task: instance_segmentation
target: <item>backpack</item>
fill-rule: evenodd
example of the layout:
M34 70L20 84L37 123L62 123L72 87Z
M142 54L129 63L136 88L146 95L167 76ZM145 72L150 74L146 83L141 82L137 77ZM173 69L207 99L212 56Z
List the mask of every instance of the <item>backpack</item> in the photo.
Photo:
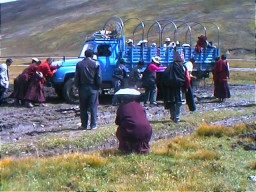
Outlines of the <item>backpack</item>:
M169 64L169 65L165 70L162 75L162 84L166 87L183 87L185 84L185 71L182 65L176 62L173 62Z

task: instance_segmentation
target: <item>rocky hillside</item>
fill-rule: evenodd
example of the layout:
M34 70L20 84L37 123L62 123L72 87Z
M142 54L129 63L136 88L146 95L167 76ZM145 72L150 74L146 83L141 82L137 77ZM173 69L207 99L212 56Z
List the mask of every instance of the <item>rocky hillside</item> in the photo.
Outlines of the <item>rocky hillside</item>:
M209 21L217 23L220 28L220 47L222 51L231 50L234 56L238 54L240 57L245 55L254 57L255 49L255 2L251 0L213 0L209 1L203 0L141 0L51 0L18 0L20 1L1 4L1 57L13 56L42 55L60 56L64 55L69 56L77 56L83 43L86 34L103 28L104 23L111 15L118 15L124 20L131 18L140 18L144 20L162 19L181 20L188 22L200 21ZM210 27L206 34L216 39L216 31ZM196 28L192 34L194 39L203 32ZM131 28L130 24L126 27Z

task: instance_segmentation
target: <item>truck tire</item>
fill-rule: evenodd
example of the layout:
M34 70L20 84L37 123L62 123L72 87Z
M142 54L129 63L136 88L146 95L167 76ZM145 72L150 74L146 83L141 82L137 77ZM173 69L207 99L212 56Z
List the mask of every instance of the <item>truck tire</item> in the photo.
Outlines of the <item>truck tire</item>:
M78 94L78 90L74 83L74 78L71 78L67 80L63 88L63 96L67 103L73 104L78 103L79 99Z

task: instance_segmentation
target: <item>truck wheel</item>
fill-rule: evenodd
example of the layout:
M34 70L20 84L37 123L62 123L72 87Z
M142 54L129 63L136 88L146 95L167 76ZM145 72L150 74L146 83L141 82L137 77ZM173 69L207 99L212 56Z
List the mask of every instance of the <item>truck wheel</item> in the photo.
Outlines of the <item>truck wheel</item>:
M78 103L79 98L78 95L78 90L74 83L74 80L75 79L71 78L67 80L63 88L63 94L64 98L67 102L72 104L77 103Z

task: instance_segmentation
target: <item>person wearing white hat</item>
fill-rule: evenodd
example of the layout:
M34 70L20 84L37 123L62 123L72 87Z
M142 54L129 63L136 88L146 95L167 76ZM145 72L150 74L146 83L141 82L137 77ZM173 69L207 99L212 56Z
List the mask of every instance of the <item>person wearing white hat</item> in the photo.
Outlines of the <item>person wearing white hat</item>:
M127 42L127 46L135 46L133 44L133 40L132 39L128 39Z
M128 88L124 88L126 89L121 89L117 91L115 95L122 97L122 102L118 108L116 115L115 122L118 127L116 133L117 138L119 142L118 149L123 152L128 153L135 152L140 153L144 153L149 151L149 142L151 138L152 134L152 128L148 120L145 112L143 107L136 100L140 94L140 92L134 89Z
M13 60L9 58L10 59L7 59L5 63L0 64L0 104L2 103L4 98L3 98L5 93L9 87L9 80L8 69L10 65L11 67L11 65L13 61Z
M39 59L34 57L33 59L32 57L32 63L34 61L35 62L39 62Z
M37 58L32 58L32 61L30 65L22 71L22 73L17 76L14 80L14 89L11 95L9 96L15 99L14 105L19 106L17 105L24 104L25 102L25 96L27 92L28 88L28 85L31 78L36 72L39 65L41 63L39 59ZM32 103L29 103L28 101L26 102L27 107L33 107Z
M146 40L140 40L137 44L137 46L145 47L147 42L149 41Z
M166 39L165 37L165 41L163 45L165 47L171 47L171 39L167 37Z
M150 101L150 104L155 105L157 104L156 100L157 96L156 75L156 72L164 70L166 67L159 66L161 58L159 56L156 56L152 57L152 62L148 65L143 74L142 82L142 86L145 90L144 105L147 105L147 102Z

